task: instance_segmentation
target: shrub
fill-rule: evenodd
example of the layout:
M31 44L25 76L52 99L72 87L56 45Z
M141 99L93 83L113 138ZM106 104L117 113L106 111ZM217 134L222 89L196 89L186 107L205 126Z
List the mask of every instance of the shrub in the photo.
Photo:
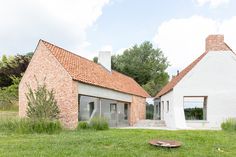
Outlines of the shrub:
M89 124L91 128L95 129L96 130L105 130L109 129L109 127L107 119L104 117L96 117L92 118L92 119Z
M89 129L90 127L88 123L84 121L80 121L82 122L79 122L77 129Z
M27 115L29 118L36 119L43 119L54 120L59 118L59 114L60 112L56 101L54 97L54 91L52 90L47 90L46 85L44 82L43 85L39 85L38 81L36 79L37 83L37 88L34 90L33 90L28 86L29 91L26 95L28 102Z
M0 125L0 131L9 132L19 133L23 134L34 133L45 133L49 134L58 133L62 130L62 127L59 121L54 121L42 120L34 120L27 118L23 119L5 119L1 120Z
M227 119L225 122L224 121L221 125L222 130L229 131L236 131L236 118L231 118Z
M17 111L18 109L18 86L21 78L17 77L13 77L13 76L11 77L12 81L13 84L7 87L0 88L0 110L7 111L11 110L12 111Z

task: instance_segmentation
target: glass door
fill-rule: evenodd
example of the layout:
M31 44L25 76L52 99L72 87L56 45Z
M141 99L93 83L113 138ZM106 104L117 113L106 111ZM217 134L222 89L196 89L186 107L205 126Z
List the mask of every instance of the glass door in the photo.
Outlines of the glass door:
M158 104L157 103L156 108L157 120L161 120L161 103L159 101Z
M113 103L112 103L110 105L110 115L111 113L110 126L112 127L116 127L117 125L117 104Z

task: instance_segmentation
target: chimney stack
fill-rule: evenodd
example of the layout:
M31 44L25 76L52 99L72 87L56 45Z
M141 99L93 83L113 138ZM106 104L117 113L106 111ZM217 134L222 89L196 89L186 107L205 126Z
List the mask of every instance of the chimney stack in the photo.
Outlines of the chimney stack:
M231 51L229 47L225 44L224 39L224 35L223 35L217 34L219 35L209 35L206 39L205 49L207 52L212 51Z
M111 52L109 51L100 51L99 54L98 59L98 63L102 65L104 67L109 71L111 72Z

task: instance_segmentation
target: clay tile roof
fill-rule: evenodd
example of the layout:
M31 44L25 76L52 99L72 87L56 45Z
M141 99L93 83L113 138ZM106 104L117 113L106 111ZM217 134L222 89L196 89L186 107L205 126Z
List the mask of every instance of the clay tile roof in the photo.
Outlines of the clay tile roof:
M101 65L82 57L68 51L64 49L54 45L48 42L41 40L43 43L55 57L59 62L71 76L72 78L73 79L84 83L93 85L110 89L125 93L126 93L143 97L150 97L148 93L133 79L132 78L120 73L113 70L110 72L107 70L102 66Z
M184 69L176 76L166 85L164 86L160 92L159 91L155 97L156 98L158 98L167 93L171 91L185 75L193 69L204 57L208 52L207 50L205 53L204 53L195 60L188 66ZM223 49L224 47L223 51L230 51L234 53L230 47L225 43L224 42Z

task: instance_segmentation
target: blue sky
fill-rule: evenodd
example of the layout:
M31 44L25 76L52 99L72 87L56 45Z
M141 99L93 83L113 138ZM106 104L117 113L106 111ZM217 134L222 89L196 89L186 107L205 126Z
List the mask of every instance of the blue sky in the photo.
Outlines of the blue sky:
M68 1L64 0L38 0L40 1L24 0L20 1L14 0L7 0L9 1L0 0L0 18L1 22L0 29L0 55L5 54L13 54L34 51L39 39L43 39L65 48L85 57L90 59L94 56L101 50L109 50L116 54L120 54L125 49L130 47L135 44L139 44L145 41L151 41L155 47L159 47L169 59L171 66L167 71L171 74L175 74L176 70L181 70L190 63L204 51L204 41L208 34L224 33L226 42L230 45L232 49L236 50L236 1L230 0L147 0L72 0Z
M103 45L112 45L114 50L118 50L123 47L128 47L136 43L140 43L146 40L152 41L154 36L157 31L159 25L161 25L164 21L175 18L187 18L193 15L197 15L201 16L208 17L218 20L229 18L236 14L235 10L236 8L236 2L232 0L229 4L224 4L216 8L212 8L208 5L199 6L196 1L190 0L164 0L147 0L149 1L141 0L118 0L112 2L103 8L103 15L98 19L96 23L93 27L89 29L88 34L88 40L91 40L94 49L99 49Z

